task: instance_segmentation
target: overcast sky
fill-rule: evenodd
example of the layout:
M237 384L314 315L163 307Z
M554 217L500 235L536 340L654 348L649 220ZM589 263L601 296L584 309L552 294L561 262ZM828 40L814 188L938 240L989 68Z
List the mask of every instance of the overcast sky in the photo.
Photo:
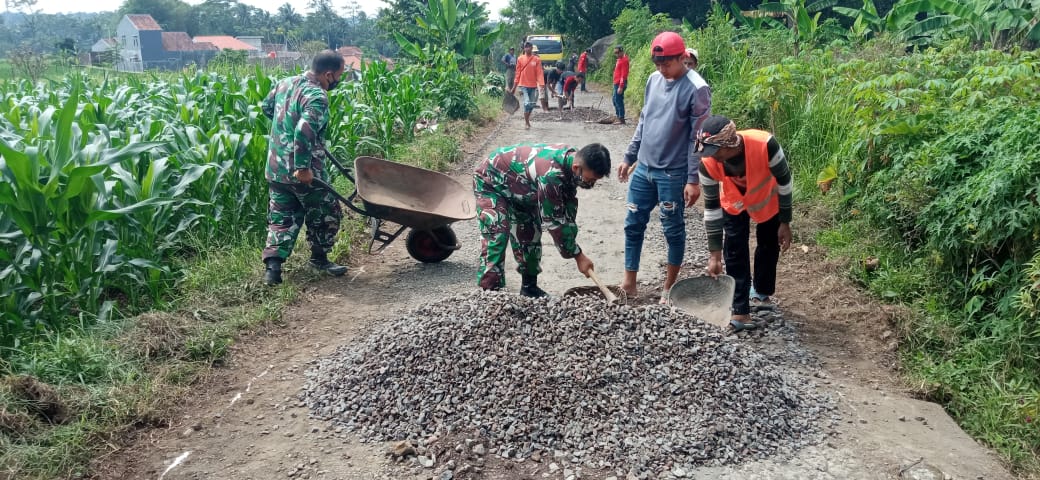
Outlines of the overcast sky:
M38 0L37 7L44 13L70 13L79 11L88 12L117 10L122 3L122 0L90 0L82 2L75 2L68 0ZM295 10L301 13L306 13L308 0L238 0L242 3L248 4L274 13L279 6L287 2L291 4ZM356 0L362 10L371 15L375 14L382 7L387 5L381 0ZM508 5L508 0L484 0L493 19L499 18L498 11ZM339 8L341 16L345 13L344 6L348 0L333 0L333 5ZM198 4L202 1L186 0L191 4Z

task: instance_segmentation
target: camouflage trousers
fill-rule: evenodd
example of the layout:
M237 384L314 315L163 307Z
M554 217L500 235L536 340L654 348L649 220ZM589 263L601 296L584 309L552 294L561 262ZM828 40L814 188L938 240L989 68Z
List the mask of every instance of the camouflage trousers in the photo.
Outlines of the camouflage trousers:
M477 283L482 289L489 290L499 289L505 286L504 263L507 244L511 243L514 257L518 265L517 271L522 275L536 275L541 272L540 263L542 252L540 218L536 208L520 209L510 204L507 199L496 193L477 191L476 198L478 223L482 236L480 263L477 275Z
M328 192L303 185L274 183L272 181L269 185L269 196L268 233L266 243L262 256L263 260L276 257L284 260L289 257L295 245L301 228L306 225L306 236L314 254L326 254L332 249L339 229L343 211L337 200Z

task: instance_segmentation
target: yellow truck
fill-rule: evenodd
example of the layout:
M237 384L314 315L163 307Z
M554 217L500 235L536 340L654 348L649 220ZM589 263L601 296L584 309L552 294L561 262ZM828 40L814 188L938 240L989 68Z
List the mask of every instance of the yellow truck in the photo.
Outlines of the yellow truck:
M542 35L528 35L524 42L530 42L535 48L536 53L540 58L544 67L550 67L555 65L559 61L564 60L562 35L552 34L546 34Z

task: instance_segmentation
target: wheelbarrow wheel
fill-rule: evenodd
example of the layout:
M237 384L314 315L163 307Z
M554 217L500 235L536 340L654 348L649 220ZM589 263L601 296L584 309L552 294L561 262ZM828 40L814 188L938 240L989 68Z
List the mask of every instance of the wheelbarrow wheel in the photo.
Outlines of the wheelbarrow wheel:
M456 250L450 247L457 245L457 238L450 226L443 226L430 230L410 230L406 240L406 247L410 256L423 263L437 263L446 259Z

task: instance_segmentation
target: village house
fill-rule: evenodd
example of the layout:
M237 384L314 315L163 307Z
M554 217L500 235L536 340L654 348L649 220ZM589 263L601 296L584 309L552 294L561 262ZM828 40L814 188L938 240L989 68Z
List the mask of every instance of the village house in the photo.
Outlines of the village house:
M246 51L251 58L259 58L264 56L262 48L262 36L248 36L236 37L224 35L202 36L190 37L186 32L166 32L149 14L129 14L124 16L118 24L115 37L103 39L94 44L91 50L91 63L97 63L107 51L115 49L118 53L115 67L120 71L139 72L152 69L178 70L192 64L204 66L219 52L226 49Z
M115 41L120 54L116 68L121 71L138 72L150 69L176 70L193 63L204 65L220 50L212 44L195 42L184 32L165 32L150 14L128 14L123 17L117 27Z

